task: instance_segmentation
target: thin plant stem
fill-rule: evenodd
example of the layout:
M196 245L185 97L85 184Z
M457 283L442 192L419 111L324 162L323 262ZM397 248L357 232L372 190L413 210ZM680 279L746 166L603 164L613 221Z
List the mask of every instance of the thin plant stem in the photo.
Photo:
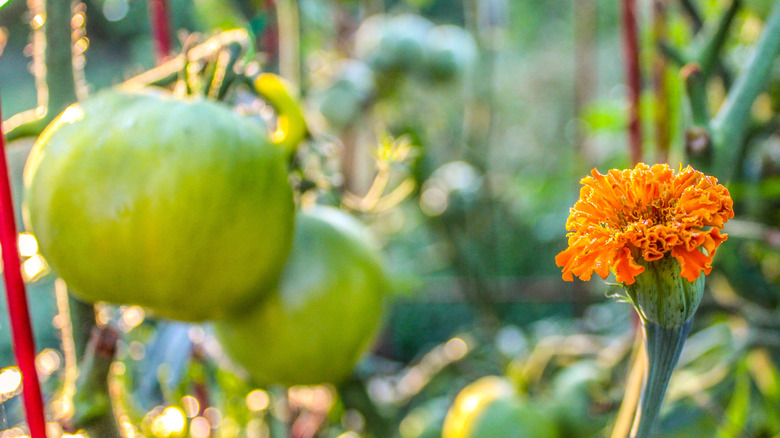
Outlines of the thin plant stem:
M155 45L155 51L158 65L163 62L170 56L171 50L171 30L168 0L149 0L148 4L149 16L152 34Z
M697 7L693 4L692 0L679 0L682 8L691 21L694 32L698 32L703 26L703 21L701 17L701 14Z
M276 0L276 6L278 19L279 39L279 69L280 75L289 81L296 89L300 89L301 83L300 40L300 21L297 0Z
M122 438L113 408L108 386L109 375L112 363L115 356L119 332L109 325L101 327L95 327L87 346L84 357L79 366L79 375L75 385L74 404L74 414L70 426L74 430L84 429L91 437L110 438Z
M54 117L68 106L77 101L76 82L73 65L72 32L71 22L72 12L72 2L68 0L46 0L45 5L44 33L45 39L45 67L42 73L48 98L46 105L48 117Z
M666 75L667 69L667 61L663 54L656 51L653 57L653 81L654 99L656 108L655 115L655 129L656 157L659 162L667 162L671 143L671 119L669 99L669 93ZM662 41L666 38L667 30L666 9L665 2L661 0L654 0L653 5L653 39L657 42Z
M716 25L710 32L700 32L697 36L698 41L693 44L699 46L698 55L695 60L700 65L705 77L709 77L714 67L718 65L720 59L719 55L727 38L729 29L741 4L739 0L733 0Z
M682 326L665 328L653 322L643 321L642 325L645 342L647 361L646 373L637 412L632 429L631 438L649 438L656 421L673 371L678 361L692 324L692 319L688 319Z
M21 273L20 257L17 244L17 231L4 142L4 137L0 128L0 244L4 269L4 277L15 359L22 376L23 398L28 427L32 438L46 438L46 428L42 395L35 365L35 345L24 283Z
M630 108L629 113L629 144L630 158L633 164L640 162L643 156L642 145L642 136L640 114L641 88L641 75L639 55L638 25L636 11L636 0L623 0L622 16L623 22L624 57L626 80L629 91Z

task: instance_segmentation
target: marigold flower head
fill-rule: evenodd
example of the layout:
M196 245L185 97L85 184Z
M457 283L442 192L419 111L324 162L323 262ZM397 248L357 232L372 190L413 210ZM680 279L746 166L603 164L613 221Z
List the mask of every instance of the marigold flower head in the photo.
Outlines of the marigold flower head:
M727 189L713 177L705 175L689 166L675 173L667 164L648 165L640 162L634 169L621 170L613 169L603 176L595 168L590 175L581 180L580 198L571 210L566 226L569 247L556 256L556 264L562 268L563 280L572 281L574 276L588 281L594 272L605 279L612 268L618 281L627 285L635 283L635 277L646 269L638 263L641 258L650 263L670 255L678 261L681 268L681 276L691 282L695 281L703 270L706 275L711 271L712 258L717 248L728 236L720 232L726 222L733 217L733 202Z

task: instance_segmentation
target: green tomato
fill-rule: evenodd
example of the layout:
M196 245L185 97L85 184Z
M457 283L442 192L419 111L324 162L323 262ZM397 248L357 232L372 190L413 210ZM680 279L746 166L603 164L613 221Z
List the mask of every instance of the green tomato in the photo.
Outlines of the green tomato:
M477 58L477 45L472 35L459 26L451 25L439 25L429 31L426 38L425 57L426 76L437 82L446 82L462 76L473 67Z
M373 72L365 63L357 60L344 60L337 65L335 79L325 91L320 95L319 110L333 127L342 128L356 121L369 100L376 91Z
M160 316L189 321L198 321L223 316L247 307L275 287L291 246L294 220L293 197L281 151L271 145L262 124L240 117L222 105L199 98L180 100L162 91L145 90L136 92L106 91L66 110L49 126L36 143L25 167L25 220L38 239L41 252L53 268L83 300L144 306Z
M338 209L327 207L318 207L297 215L293 248L282 275L278 292L247 314L236 315L214 322L217 335L226 352L245 369L256 384L308 385L327 382L338 383L349 377L354 366L369 345L380 323L386 285L383 269L377 251L370 242L365 229L356 219Z
M495 376L486 376L465 387L457 396L445 419L441 438L553 438L558 436L558 432L546 409L536 404L525 402L518 397L507 378Z
M434 25L424 17L414 14L403 14L395 16L387 16L382 13L368 18L363 22L357 32L356 39L356 50L359 56L369 64L377 73L384 74L406 73L411 71L422 63L424 56L425 39L428 32Z

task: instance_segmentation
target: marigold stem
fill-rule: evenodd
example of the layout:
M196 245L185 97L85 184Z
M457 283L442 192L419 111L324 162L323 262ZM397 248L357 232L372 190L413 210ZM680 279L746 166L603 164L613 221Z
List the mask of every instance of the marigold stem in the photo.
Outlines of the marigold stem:
M645 347L647 354L647 372L642 390L639 409L637 410L632 431L631 438L648 438L656 422L671 376L678 361L692 324L692 318L678 327L664 328L657 324L645 320L642 325L645 338Z

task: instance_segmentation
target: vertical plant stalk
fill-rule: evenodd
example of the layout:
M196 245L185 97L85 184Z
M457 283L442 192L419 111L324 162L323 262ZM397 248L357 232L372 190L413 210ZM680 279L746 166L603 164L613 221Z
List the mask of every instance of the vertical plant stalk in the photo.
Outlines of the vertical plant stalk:
M74 405L74 411L70 426L75 430L85 430L90 437L111 438L121 438L117 419L114 413L108 385L110 371L116 351L119 334L117 330L110 326L94 327L83 359L80 365L79 375L75 384Z
M666 57L658 50L654 53L653 62L653 83L655 107L655 135L656 157L658 162L667 162L671 143L671 118L669 100L669 91L666 77L667 67ZM667 31L666 8L665 0L653 0L653 39L656 43L666 40Z
M43 12L42 10L44 43L43 47L36 47L36 52L42 50L44 54L43 59L44 64L36 67L37 84L40 93L46 93L46 114L48 118L53 118L68 106L77 101L76 84L76 77L74 73L72 41L72 0L46 0Z
M632 429L631 438L648 438L656 422L671 376L678 361L692 324L692 318L681 325L667 328L650 321L643 321L642 327L645 338L645 347L647 355L647 371L637 412Z
M35 345L24 283L22 278L20 259L17 242L17 232L3 134L0 127L0 241L4 271L4 277L15 358L22 375L23 399L31 438L46 438L44 408L41 390L35 366Z
M37 136L54 117L71 104L77 101L77 85L73 62L72 25L72 0L28 0L28 6L32 16L31 25L33 32L33 69L38 97L38 106L34 109L13 116L2 125L9 141L24 137Z
M740 153L744 148L743 144L748 121L753 103L758 96L765 88L769 80L774 61L780 50L780 3L776 2L769 17L766 22L752 55L744 68L739 74L727 96L726 100L712 122L714 146L718 168L726 172L731 172L730 177L734 177L738 167L733 164L739 162Z
M159 64L166 60L170 55L171 51L171 29L168 0L149 0L148 7L148 12L153 39L155 43L155 47L157 63Z
M301 64L300 41L300 20L297 0L276 0L276 7L278 20L279 38L279 69L280 75L293 85L296 90L299 90L301 86Z
M630 157L633 164L640 162L643 154L642 147L642 135L640 113L641 89L641 75L639 55L638 25L636 11L636 0L623 0L622 15L623 25L624 57L626 80L629 91L630 108L629 113L629 143Z

